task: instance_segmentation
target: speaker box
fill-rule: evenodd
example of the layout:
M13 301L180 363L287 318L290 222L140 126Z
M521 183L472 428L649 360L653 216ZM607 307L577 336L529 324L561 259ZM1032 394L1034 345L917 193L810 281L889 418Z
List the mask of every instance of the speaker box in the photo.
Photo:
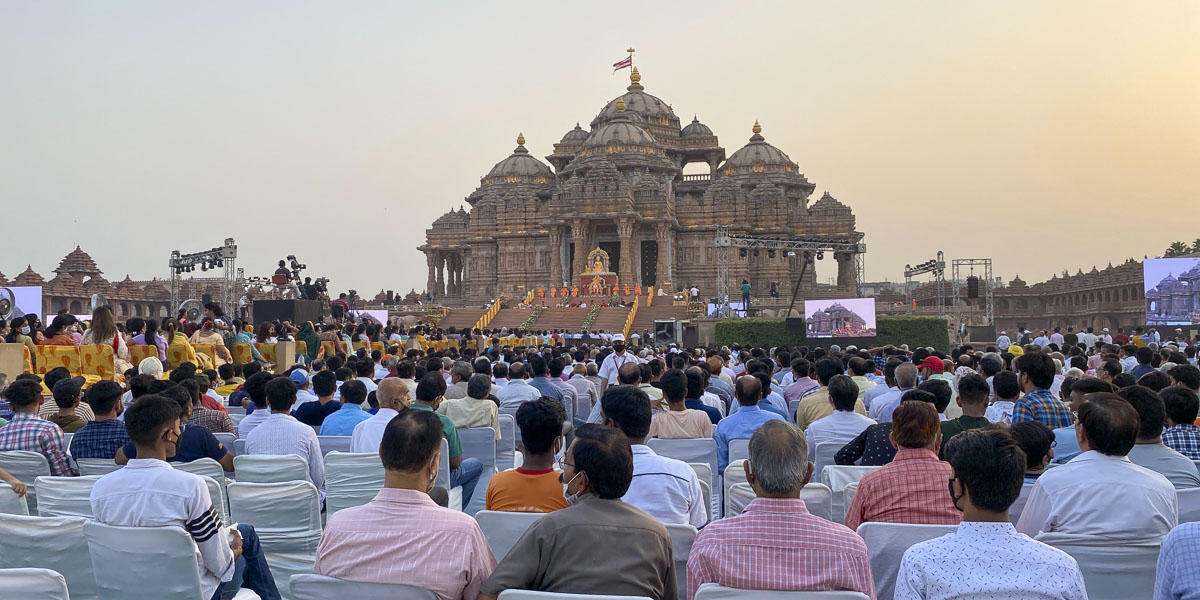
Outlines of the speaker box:
M802 335L806 333L805 320L801 317L789 317L785 319L785 330L789 333Z
M681 331L677 320L672 319L668 320L654 320L653 341L656 344L664 344L679 343Z
M298 327L300 323L307 321L318 322L321 317L321 302L313 300L257 300L252 303L253 322L258 323L277 320L290 322Z
M967 297L973 299L979 297L979 278L973 275L968 277L966 281L967 285Z

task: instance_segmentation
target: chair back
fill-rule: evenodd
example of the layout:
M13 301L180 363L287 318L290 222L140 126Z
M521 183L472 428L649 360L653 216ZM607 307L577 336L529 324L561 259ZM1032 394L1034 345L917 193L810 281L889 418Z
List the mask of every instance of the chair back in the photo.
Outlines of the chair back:
M223 432L221 433L213 433L214 436L228 452L235 453L235 449L237 438L236 434ZM244 419L244 414L242 416Z
M121 469L124 465L117 465L112 459L90 458L83 458L81 459L76 459L80 474L84 476L97 475L103 475ZM69 446L69 439L64 442Z
M158 358L159 356L157 346L147 345L138 345L134 344L128 346L131 364L138 365L144 360L151 357Z
M711 438L683 439L664 439L652 438L647 440L647 444L656 454L680 460L687 463L705 463L709 465L710 471L715 476L719 475L717 463L717 453L716 442ZM717 489L717 483L714 479L712 489Z
M682 524L666 523L665 525L671 538L673 550L673 558L675 565L675 574L679 597L686 598L687 584L687 564L690 552L698 532L696 528L689 524Z
M735 460L744 460L749 458L749 452L748 450L749 438L743 439L733 439L729 441L729 461L731 462Z
M267 483L298 481L307 481L309 477L309 471L308 466L304 459L296 455L243 455L234 456L235 473L238 482Z
M76 477L64 477L42 476L38 477L36 482L40 492L37 510L39 516L46 517L69 517L73 516L89 518L93 517L90 501L90 494L94 485L100 476L96 475Z
M712 507L715 501L712 494L713 484L713 475L710 467L708 463L688 463L696 474L702 489L702 495L708 502L709 509L708 510L709 518L712 519L713 515Z
M867 473L880 467L877 466L826 465L821 472L821 482L832 490L833 500L834 521L843 523L846 509L850 503L844 500L844 491L846 486L859 481Z
M545 592L526 590L508 589L500 593L499 600L651 600L650 598L639 596L607 595L577 594L558 592Z
M384 470L379 453L355 453L332 451L324 455L326 504L326 516L331 516L340 510L369 503L384 485Z
M25 497L19 496L15 493L10 485L6 483L0 483L0 514L4 514L29 515L29 508Z
M250 343L242 342L233 342L228 345L234 362L240 364L246 364L253 361L253 356Z
M324 355L326 359L327 358L334 356L337 352L334 342L330 341L322 341L321 346L325 353Z
M443 436L440 446L440 452L439 467L435 482L435 485L445 487L449 492L450 488L450 475L449 458L448 443Z
M805 503L807 509L810 514L832 521L833 517L832 492L828 487L820 483L809 483L802 488L801 498Z
M94 599L98 597L97 583L94 577L91 557L86 546L80 543L84 524L89 520L82 517L48 517L0 515L0 563L0 568L47 568L64 574L72 599Z
M69 455L71 450L69 450L72 439L75 434L73 433L63 433L64 442L64 446L67 450Z
M1179 517L1178 523L1195 522L1200 521L1200 488L1177 489Z
M124 527L107 525L94 521L87 521L82 528L92 560L97 564L120 565L120 568L104 568L94 571L95 582L99 589L99 600L195 600L201 598L200 574L196 558L196 547L189 535L180 527Z
M867 595L861 593L849 591L784 591L762 590L747 590L724 587L713 583L705 583L699 587L694 597L695 600L870 600Z
M78 347L72 345L68 346L50 345L38 345L36 349L37 359L37 374L42 375L54 368L61 366L67 368L72 376L82 375L82 366Z
M308 481L295 481L271 483L246 483L238 481L228 485L231 518L234 522L254 524L260 543L278 589L287 590L291 574L312 573L322 529L319 498L316 487Z
M464 458L470 457L479 459L483 464L483 469L476 486L477 490L482 491L486 490L492 477L496 471L496 431L490 427L473 427L471 428L461 428L457 430L462 446ZM480 493L473 496L471 506L463 507L464 511L470 514L484 509L486 502L486 493Z
M1027 501L1029 495L1035 484L1026 482L1023 483L1018 497L1010 507L1009 510L1010 521L1016 525ZM846 504L849 505L849 499Z
M12 598L19 598L23 600L69 600L68 588L64 576L53 570L41 568L23 568L19 569L0 569L0 590L4 590L6 594L12 594Z
M233 446L229 450L235 457L239 455L246 455L246 440L241 438L237 438L234 442Z
M0 451L0 468L6 471L12 476L25 483L27 487L27 494L26 499L31 512L36 511L36 478L40 476L51 476L48 461L45 456L37 452L13 450L14 451Z
M1156 564L1158 559L1161 539L1129 540L1110 539L1097 536L1056 533L1041 533L1035 539L1066 552L1076 559L1083 577L1089 600L1118 600L1155 597Z
M872 522L865 522L858 527L857 532L867 545L872 573L878 598L892 598L901 559L905 551L914 544L939 537L957 531L957 525L942 525Z
M730 517L739 514L754 498L754 493L746 478L744 468L745 458L729 462L722 476L723 486L723 502L722 517ZM732 489L740 484L741 485L736 492Z
M275 344L267 343L256 343L253 344L265 361L273 364L276 363L276 353Z
M326 436L318 435L318 440L322 454L325 455L335 451L343 453L351 453L351 436Z
M188 462L176 462L170 463L175 469L191 473L205 478L207 483L211 483L209 487L210 497L214 505L219 507L224 523L230 524L227 498L227 483L222 466L215 459L205 457Z
M115 377L115 358L113 349L111 345L81 345L79 349L81 368L81 373L86 376L96 377L100 380L112 381Z
M854 482L849 484L844 488L843 493L844 506L848 507L852 504L854 496L856 495L859 484L859 482Z
M478 512L474 516L487 540L493 554L498 561L503 559L519 539L534 522L543 517L545 513L530 513L483 510Z
M327 600L333 598L340 600L375 600L381 598L396 600L436 600L437 596L433 592L414 586L391 584L352 582L315 574L293 574L290 579L291 600Z
M498 417L500 430L501 439L495 441L496 466L499 471L515 468L514 459L514 454L516 445L515 420L513 415L501 413Z
M845 444L838 442L824 442L817 445L814 451L815 462L814 463L814 473L818 474L822 473L824 466L835 464L835 455Z
M215 361L216 358L215 345L211 344L193 344L193 348L197 355L202 354L208 356L209 360Z

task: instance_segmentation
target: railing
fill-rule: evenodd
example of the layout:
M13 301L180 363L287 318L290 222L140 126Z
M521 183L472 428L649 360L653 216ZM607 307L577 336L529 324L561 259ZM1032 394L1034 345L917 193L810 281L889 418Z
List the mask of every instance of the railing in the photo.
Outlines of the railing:
M682 177L685 182L694 181L700 182L701 181L709 181L711 178L710 174L686 174Z
M499 311L502 303L501 297L496 297L491 306L479 319L474 326L474 329L481 329L486 328Z
M640 297L635 296L633 306L627 317L622 333L624 337L628 338L631 328L637 313L640 301Z

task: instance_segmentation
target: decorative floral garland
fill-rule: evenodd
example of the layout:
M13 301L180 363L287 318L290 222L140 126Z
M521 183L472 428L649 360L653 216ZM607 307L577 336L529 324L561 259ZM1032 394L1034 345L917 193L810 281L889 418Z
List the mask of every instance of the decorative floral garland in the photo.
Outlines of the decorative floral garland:
M599 304L594 304L589 309L589 311L581 326L581 331L589 331L591 327L598 315L600 308Z
M520 324L519 329L528 330L539 317L545 307L544 305L536 305L530 312L529 316Z
M445 307L439 306L431 306L426 309L425 313L421 320L422 324L433 326L437 325L449 312Z

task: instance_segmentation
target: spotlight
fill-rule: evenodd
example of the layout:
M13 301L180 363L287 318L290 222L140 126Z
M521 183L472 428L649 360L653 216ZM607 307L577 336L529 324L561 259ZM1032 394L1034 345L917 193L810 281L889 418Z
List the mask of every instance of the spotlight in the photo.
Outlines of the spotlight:
M739 250L739 255L742 259L743 258L747 257L747 249L743 248Z
M775 250L768 250L768 258L775 258L776 254Z
M824 253L820 251L818 251L816 256L818 260L823 260L824 256Z
M203 271L207 271L208 269L208 264L206 263L202 263L201 266L201 270Z
M754 249L753 253L755 257L758 257L760 253L758 249Z

